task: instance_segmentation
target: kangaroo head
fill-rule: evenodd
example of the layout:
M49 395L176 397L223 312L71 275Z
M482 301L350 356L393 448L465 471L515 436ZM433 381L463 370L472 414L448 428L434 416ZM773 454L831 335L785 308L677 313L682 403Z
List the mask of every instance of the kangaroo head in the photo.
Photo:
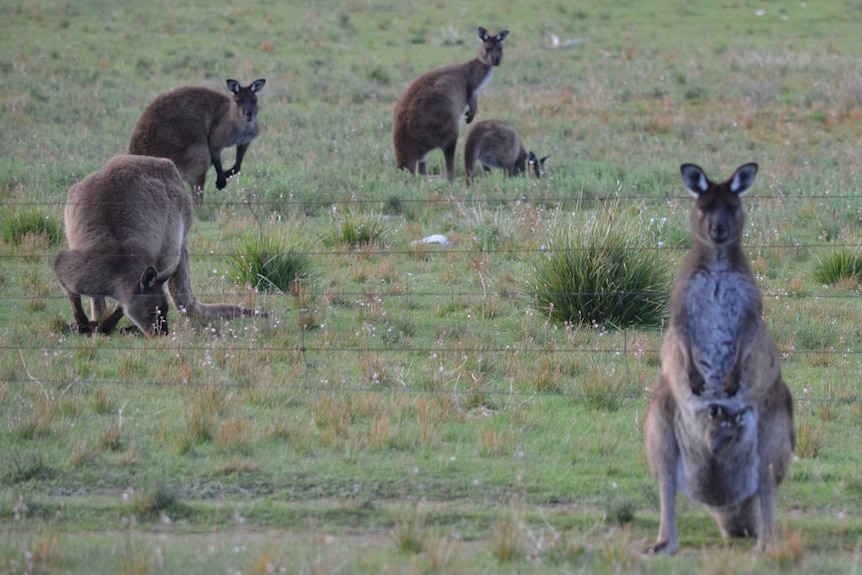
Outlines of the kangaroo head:
M165 282L172 276L173 270L159 274L153 266L148 266L141 276L139 283L134 294L122 302L124 313L148 338L159 334L165 335L169 334L167 321L168 299L164 287Z
M234 96L234 101L238 111L247 122L253 122L257 114L257 98L256 93L260 91L265 83L265 79L260 79L256 80L246 87L242 87L236 80L228 79L227 84L229 90Z
M705 427L706 433L706 439L714 455L719 455L731 446L740 436L749 422L748 415L752 410L749 405L733 411L727 406L719 404L709 404L706 409L707 423Z
M536 178L540 178L540 173L549 157L550 156L546 156L540 159L534 154L531 150L528 154L527 161L528 165L532 170Z
M758 168L757 163L748 163L739 167L730 179L720 183L712 183L698 165L684 163L681 167L682 180L687 188L696 199L696 203L691 215L691 226L696 239L708 245L718 247L738 241L741 235L744 223L744 217L740 199L753 185Z
M502 57L502 42L510 32L507 30L502 31L494 36L490 36L487 30L482 27L478 27L478 36L482 43L478 54L478 58L482 63L492 66L497 66L501 63Z

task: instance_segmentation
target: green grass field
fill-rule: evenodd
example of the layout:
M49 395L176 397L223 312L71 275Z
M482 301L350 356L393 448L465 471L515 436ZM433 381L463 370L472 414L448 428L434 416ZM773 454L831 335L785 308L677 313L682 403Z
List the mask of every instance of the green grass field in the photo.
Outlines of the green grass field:
M862 139L862 7L858 2L522 1L474 7L459 2L139 2L7 1L0 10L0 225L34 217L62 228L63 203L70 186L126 148L134 122L152 97L179 86L267 79L260 97L262 134L251 145L240 174L218 192L212 174L190 239L193 287L203 302L231 301L266 310L270 317L207 324L170 313L171 335L153 340L121 334L91 338L70 334L71 311L50 266L60 245L46 234L0 237L0 574L115 573L379 574L384 573L854 573L862 560L862 307L858 274L828 284L815 280L818 263L839 249L857 255L862 235L862 197L859 186ZM679 178L679 164L694 161L719 180L749 160L761 164L757 182L744 201L748 218L745 246L764 296L765 316L782 354L784 375L796 398L797 454L779 494L776 546L763 556L751 553L752 541L723 541L706 509L679 496L680 553L672 558L641 557L658 530L658 493L643 450L642 419L659 365L660 328L556 324L537 302L533 271L563 229L579 229L603 214L619 218L629 233L648 239L673 277L687 246L690 199ZM430 154L428 180L396 171L391 139L392 106L413 79L432 68L471 60L477 48L476 26L508 31L502 64L480 96L477 118L513 121L529 149L551 156L543 179L505 179L498 171L466 187L460 144L454 186L442 179L442 152ZM228 263L246 238L262 232L294 240L311 258L310 276L290 293L257 291L234 280ZM430 234L446 234L452 246L414 244ZM372 227L372 240L353 244L344 236Z

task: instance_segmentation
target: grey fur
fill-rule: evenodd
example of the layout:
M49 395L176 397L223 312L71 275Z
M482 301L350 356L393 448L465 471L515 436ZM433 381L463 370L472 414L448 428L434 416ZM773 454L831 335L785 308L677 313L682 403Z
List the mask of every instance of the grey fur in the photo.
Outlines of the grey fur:
M68 194L64 215L69 249L60 250L54 262L55 275L72 303L77 331L84 333L97 332L110 333L124 314L148 337L167 333L168 300L164 287L166 282L175 305L190 316L229 318L257 313L241 306L226 304L207 305L197 301L190 287L187 236L194 219L194 206L177 169L170 160L143 156L122 155L113 157L101 170L92 173L71 188ZM92 324L80 304L82 295L92 296L94 300L112 297L118 301L116 309L106 318L97 317Z
M492 168L499 168L504 170L509 177L525 173L528 167L532 170L534 175L538 178L548 157L537 158L535 154L526 150L518 133L510 123L492 119L478 122L471 128L465 144L464 153L467 184L475 177L477 163L481 163L486 172Z
M490 80L493 68L501 63L504 38L509 34L506 30L491 37L485 28L479 27L477 35L482 42L477 57L468 62L431 71L414 81L396 104L393 114L393 138L397 168L406 169L413 173L426 174L425 157L432 149L439 148L444 152L446 175L450 183L454 181L454 160L459 131L460 118L466 113L466 123L471 123L477 112L477 96L482 87Z
M216 187L222 190L226 185L227 179L239 173L244 156L251 142L259 133L257 118L257 93L264 87L265 79L259 79L244 88L236 80L228 79L227 85L232 97L205 87L182 87L158 96L147 106L135 125L130 139L129 154L161 157L173 160L182 177L194 191L196 202L202 203L207 170L214 165L217 174ZM222 149L236 146L235 164L229 169L223 170L221 155Z
M661 519L657 542L645 551L652 553L675 553L679 545L675 514L675 497L678 490L710 507L724 536L757 536L757 549L764 549L773 536L777 488L787 473L795 442L792 396L781 375L777 349L761 317L762 301L740 242L744 221L740 198L753 185L757 164L742 165L729 180L718 184L710 182L701 168L688 163L681 168L684 184L697 199L690 216L695 241L672 294L670 323L661 348L661 369L645 420L646 449L650 466L660 485Z

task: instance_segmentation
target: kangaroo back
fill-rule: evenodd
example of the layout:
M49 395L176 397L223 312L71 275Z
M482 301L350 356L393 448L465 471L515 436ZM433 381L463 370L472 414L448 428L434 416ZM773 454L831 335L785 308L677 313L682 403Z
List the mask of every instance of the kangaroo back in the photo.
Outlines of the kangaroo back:
M145 334L167 333L168 301L164 286L178 265L180 248L185 239L185 230L192 222L193 206L173 162L159 158L128 156L115 156L100 170L91 174L70 189L64 213L69 249L60 251L54 263L55 274L72 302L78 332L88 333L94 328L108 334L124 314ZM80 303L81 295L96 297L110 296L118 301L118 310L95 326L91 325Z
M495 168L503 169L507 175L512 176L518 175L526 172L528 168L538 177L547 157L539 159L533 152L527 152L518 133L510 123L497 120L485 120L475 124L468 134L464 149L465 163L468 184L475 175L477 163L481 164L486 171Z
M210 317L230 317L255 314L243 307L224 304L208 306L197 301L191 290L188 269L187 235L194 220L194 205L173 162L159 158L128 155L114 157L100 170L91 174L70 189L65 209L65 220L69 249L59 251L54 267L58 280L72 302L78 332L88 333L94 329L108 334L124 314L148 336L167 332L166 314L168 307L165 283L176 305L188 314ZM119 308L95 327L90 323L81 305L81 295L96 297L111 297L117 300Z
M146 108L136 123L130 139L129 154L168 158L174 161L181 175L195 193L195 200L202 201L207 170L213 165L216 170L216 187L223 190L228 178L240 172L243 158L251 142L259 133L257 119L258 105L257 94L266 82L261 78L243 88L236 80L228 79L227 85L232 97L204 87L182 87L156 97ZM226 171L222 165L221 155L223 148L237 147L235 165Z
M454 156L459 132L460 118L466 113L466 123L471 123L477 112L477 95L490 79L493 68L501 64L503 51L502 43L509 31L504 31L492 36L484 28L478 27L478 35L481 43L477 56L469 62L431 71L413 82L396 104L393 114L393 138L397 167L421 174L425 174L425 157L433 149L440 148L444 153L447 179L454 182Z

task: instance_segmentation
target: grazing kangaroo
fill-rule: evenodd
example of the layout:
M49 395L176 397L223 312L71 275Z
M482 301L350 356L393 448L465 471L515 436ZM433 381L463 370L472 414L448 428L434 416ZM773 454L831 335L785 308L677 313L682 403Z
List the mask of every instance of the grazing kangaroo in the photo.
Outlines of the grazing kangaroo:
M491 78L493 69L501 63L503 50L502 43L508 34L505 30L494 36L489 35L485 28L478 27L478 37L482 41L477 57L468 62L431 71L414 81L396 104L393 116L393 136L397 167L421 174L426 174L425 157L434 148L442 149L445 159L446 176L450 183L454 181L454 161L461 117L466 113L466 123L471 123L477 112L477 95Z
M173 160L182 177L192 189L197 203L202 203L207 171L211 165L216 168L216 187L220 190L226 186L227 179L239 173L243 159L251 142L259 133L257 118L257 93L264 87L265 79L259 79L244 88L236 80L228 79L227 84L233 98L205 87L182 87L156 97L146 108L134 126L129 145L129 154L161 157ZM235 164L229 170L223 170L221 155L223 149L236 146Z
M81 333L110 333L124 314L148 337L169 333L166 318L168 307L165 283L176 306L190 316L229 318L257 313L241 306L226 304L205 305L197 301L190 287L187 235L194 219L194 205L172 160L122 154L113 158L100 170L92 173L71 188L68 194L64 215L69 249L60 250L54 263L56 277L72 303L76 328ZM117 308L108 316L91 323L81 304L81 295L92 296L94 300L108 296L118 300Z
M485 120L476 123L470 131L466 140L464 152L467 183L475 176L477 162L482 164L485 171L489 171L493 168L502 168L509 177L525 173L528 165L538 179L548 156L538 159L532 151L527 152L517 132L511 124L498 120Z
M650 553L675 553L679 546L675 513L676 490L710 507L724 536L757 536L757 549L764 550L773 536L777 488L786 476L795 442L792 394L782 378L776 346L762 319L762 299L740 244L744 221L740 198L754 183L758 165L751 163L740 166L729 180L717 184L710 181L700 167L685 163L681 168L684 183L696 200L690 219L695 242L671 296L670 323L661 348L661 369L644 423L648 461L659 482L661 517L657 542L645 550Z

